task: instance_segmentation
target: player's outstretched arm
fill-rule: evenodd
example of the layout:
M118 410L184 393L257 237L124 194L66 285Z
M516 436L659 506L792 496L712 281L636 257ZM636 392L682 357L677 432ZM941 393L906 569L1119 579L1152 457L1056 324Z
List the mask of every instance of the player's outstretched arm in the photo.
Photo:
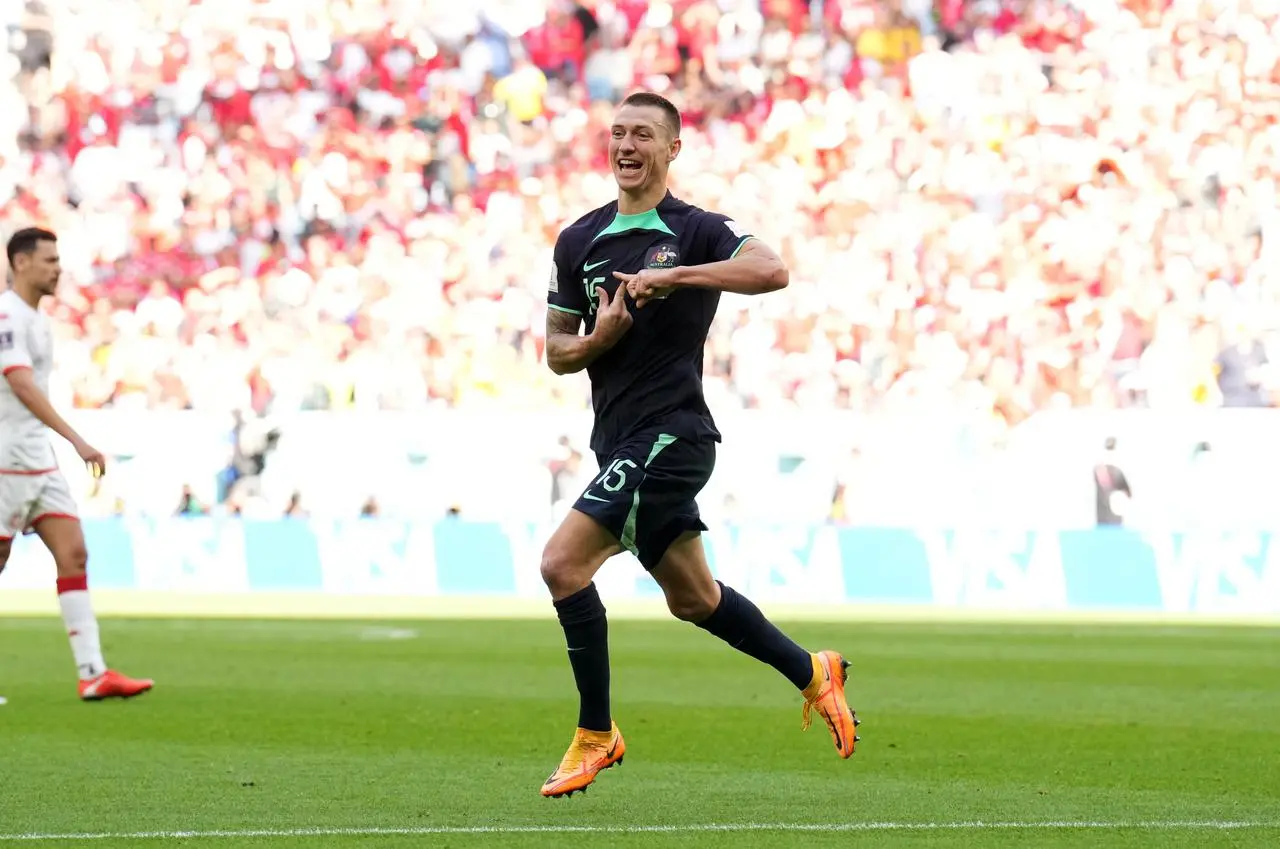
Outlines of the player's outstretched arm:
M29 368L15 368L8 371L6 378L14 395L39 421L69 442L96 478L105 472L105 459L102 454L87 443L57 412L45 394L35 382L33 374Z
M599 301L594 330L588 335L578 335L583 318L576 314L552 308L548 310L546 329L546 359L551 370L557 374L569 374L583 370L615 345L631 326L633 320L625 302L625 288L619 287L612 301L604 288L597 287Z
M727 260L700 265L678 266L672 269L675 287L715 289L745 295L758 295L785 289L789 283L789 271L781 258L763 242L755 237L745 242L735 256Z
M650 299L661 297L673 290L680 287L712 289L746 295L760 295L785 288L789 282L789 273L781 258L764 243L754 238L748 238L731 258L705 264L675 267L668 269L645 269L636 274L613 273L620 279L639 307L643 307Z

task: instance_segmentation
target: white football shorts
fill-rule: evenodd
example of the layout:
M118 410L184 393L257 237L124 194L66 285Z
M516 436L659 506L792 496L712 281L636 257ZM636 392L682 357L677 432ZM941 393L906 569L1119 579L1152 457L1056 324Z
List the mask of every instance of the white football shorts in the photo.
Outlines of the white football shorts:
M63 518L78 519L77 505L66 479L62 473L56 470L37 474L27 474L11 472L0 472L0 540L11 539L23 533L31 532L39 521L46 518Z

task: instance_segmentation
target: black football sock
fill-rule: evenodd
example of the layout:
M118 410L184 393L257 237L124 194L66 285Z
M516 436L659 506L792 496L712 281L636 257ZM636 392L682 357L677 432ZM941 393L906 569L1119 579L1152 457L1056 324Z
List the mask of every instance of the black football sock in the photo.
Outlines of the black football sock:
M797 644L771 623L751 601L718 581L721 588L721 600L715 611L697 626L722 639L732 647L760 661L771 665L799 689L804 690L810 683L813 676L812 658L809 652Z
M576 593L554 603L561 624L565 634L569 657L580 696L580 711L578 725L586 730L611 731L610 699L609 695L610 681L606 611L593 583Z

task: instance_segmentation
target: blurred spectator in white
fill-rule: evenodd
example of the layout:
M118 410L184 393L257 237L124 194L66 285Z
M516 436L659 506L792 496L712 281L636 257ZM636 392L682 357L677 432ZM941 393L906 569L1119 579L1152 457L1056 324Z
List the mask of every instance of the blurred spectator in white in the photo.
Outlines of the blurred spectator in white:
M1116 526L1125 524L1130 512L1130 505L1133 495L1129 482L1119 464L1117 453L1117 440L1110 436L1105 442L1102 456L1092 469L1096 494L1096 521L1098 526Z

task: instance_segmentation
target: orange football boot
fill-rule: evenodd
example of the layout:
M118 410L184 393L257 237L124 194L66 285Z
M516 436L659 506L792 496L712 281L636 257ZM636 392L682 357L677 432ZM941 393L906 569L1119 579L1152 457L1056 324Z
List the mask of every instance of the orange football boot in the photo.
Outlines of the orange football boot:
M811 709L815 709L827 723L840 757L847 759L854 754L856 744L860 739L855 730L861 724L847 702L845 692L849 663L836 651L822 651L812 655L814 677L803 693L805 700L802 717L802 729L808 729L811 719Z
M624 740L616 724L612 723L611 731L599 732L580 728L576 730L574 739L557 769L546 781L540 790L544 797L572 796L576 792L585 792L588 786L592 784L599 772L622 763L626 748Z
M133 679L113 670L107 670L103 674L91 679L84 679L79 682L79 697L85 701L96 701L111 698L128 699L153 689L154 683L151 679Z

